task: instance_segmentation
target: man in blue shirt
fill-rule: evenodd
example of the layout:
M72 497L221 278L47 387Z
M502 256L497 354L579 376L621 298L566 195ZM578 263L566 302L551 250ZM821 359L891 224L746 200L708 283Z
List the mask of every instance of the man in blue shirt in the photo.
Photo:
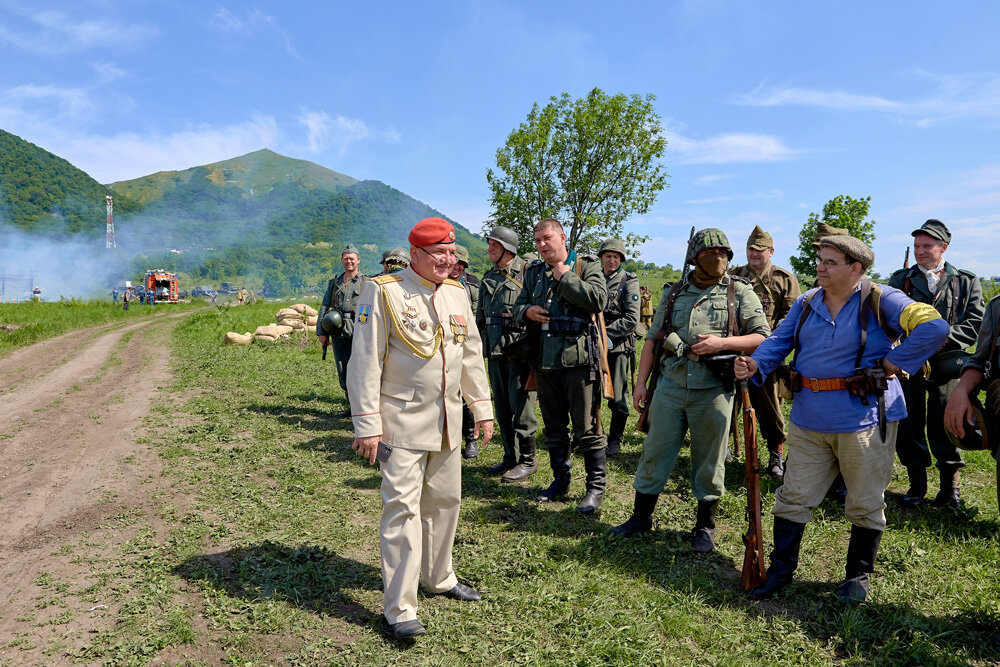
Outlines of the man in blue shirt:
M895 288L873 286L863 274L874 262L874 253L861 240L848 236L828 236L821 239L817 264L818 286L798 298L777 330L749 356L736 361L736 376L760 384L795 350L791 381L793 390L799 377L802 385L794 396L788 440L789 452L783 484L775 493L774 545L766 583L750 593L756 599L768 598L789 584L796 568L801 540L812 509L821 502L838 472L842 474L848 490L845 513L852 526L844 581L837 586L838 597L845 602L861 602L867 597L869 581L885 524L884 492L891 478L898 423L907 413L897 373L917 373L923 364L947 339L949 327L932 305L917 303ZM879 396L880 372L884 372L886 382ZM893 341L905 334L903 342L893 349Z

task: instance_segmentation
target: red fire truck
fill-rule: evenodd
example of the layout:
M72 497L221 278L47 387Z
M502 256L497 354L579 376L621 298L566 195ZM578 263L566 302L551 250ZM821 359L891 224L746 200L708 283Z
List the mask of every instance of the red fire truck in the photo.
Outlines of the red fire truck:
M177 303L179 298L177 274L166 271L162 269L148 270L145 274L144 283L146 291L154 291L156 303Z

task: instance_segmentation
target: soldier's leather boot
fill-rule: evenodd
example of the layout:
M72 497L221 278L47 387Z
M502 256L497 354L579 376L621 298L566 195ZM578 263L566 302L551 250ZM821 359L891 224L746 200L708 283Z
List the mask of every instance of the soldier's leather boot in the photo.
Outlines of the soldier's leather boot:
M794 522L780 517L774 517L774 542L773 549L770 555L770 564L767 570L767 581L759 587L754 589L749 593L753 599L764 599L769 598L791 583L794 572L797 568L800 545L807 524Z
M530 437L525 439L521 442L520 449L520 461L516 466L504 474L501 478L502 482L509 483L517 482L527 478L534 474L537 470L537 466L535 458L536 443L534 437Z
M695 552L700 553L708 553L714 550L714 533L716 525L715 520L719 504L719 499L711 501L698 501L696 523L693 532L693 547Z
M611 418L611 422L608 435L606 456L609 457L619 454L626 424L629 414L613 413Z
M907 472L910 486L906 493L901 497L901 503L905 506L911 508L918 508L923 502L927 492L927 469L922 466L912 466L907 468Z
M583 514L592 514L598 511L602 503L606 482L606 451L604 447L597 449L590 449L583 452L586 474L586 494L577 507L577 511Z
M611 529L610 534L616 537L630 537L636 534L648 532L652 530L652 514L658 499L658 494L647 494L636 491L635 496L633 514L626 522Z
M768 475L775 478L779 478L783 477L784 471L784 464L781 453L778 451L770 451L766 471Z
M851 535L847 555L845 571L846 575L845 580L836 586L836 593L841 602L846 603L862 602L866 599L869 589L869 576L874 570L874 564L882 537L883 531L852 525Z
M547 489L543 490L537 497L537 502L550 502L565 496L569 489L570 479L569 445L559 445L549 449L550 464L553 472L554 479Z
M478 457L479 453L478 441L475 438L466 440L462 451L463 458L468 459L474 459Z
M940 489L934 501L935 507L948 508L957 510L961 507L960 503L959 478L961 466L942 466L940 470Z

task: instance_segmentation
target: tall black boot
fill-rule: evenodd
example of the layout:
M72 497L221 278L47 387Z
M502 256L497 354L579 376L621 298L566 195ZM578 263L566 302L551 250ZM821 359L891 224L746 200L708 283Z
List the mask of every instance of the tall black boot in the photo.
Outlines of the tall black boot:
M884 531L852 525L851 535L847 555L845 572L847 578L836 587L837 597L844 603L862 602L866 599L869 589L869 576L874 570L874 564L882 536Z
M693 547L695 552L700 553L708 553L714 550L714 531L716 526L715 520L719 504L719 499L711 501L705 501L699 500L697 509L696 524L693 533Z
M908 466L907 471L909 482L909 488L901 499L902 504L911 508L917 508L923 503L927 490L927 468L920 466Z
M606 451L603 447L598 449L588 449L583 452L586 475L586 493L577 508L578 512L585 514L592 514L599 510L602 503L606 482Z
M568 443L549 448L549 456L554 478L549 487L541 492L537 497L537 502L549 502L566 495L570 484L570 472L569 449Z
M473 459L477 458L479 453L478 442L475 436L475 420L471 411L467 405L463 404L462 432L464 443L462 454L463 458L468 459Z
M648 532L652 529L652 514L658 499L658 494L647 494L636 491L632 516L624 523L611 529L610 534L616 537L630 537L636 534Z
M606 456L610 457L619 454L624 432L628 417L628 413L618 413L616 412L612 414L608 437L607 438L607 447Z
M752 590L750 594L754 599L762 599L769 598L792 582L793 574L797 567L800 546L806 524L794 522L780 517L775 517L773 532L774 545L770 557L770 564L767 570L767 581L759 587Z
M940 468L940 489L934 501L935 507L944 507L958 510L960 507L959 474L962 466L947 465Z
M520 444L520 460L518 464L500 477L502 481L508 483L517 482L527 478L534 474L537 470L537 466L535 456L536 445L534 437L529 437L522 440Z

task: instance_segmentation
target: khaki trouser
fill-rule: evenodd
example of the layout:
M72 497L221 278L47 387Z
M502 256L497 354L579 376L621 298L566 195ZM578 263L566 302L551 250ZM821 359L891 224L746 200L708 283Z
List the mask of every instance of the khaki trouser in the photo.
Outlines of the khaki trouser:
M798 523L808 523L812 509L822 501L838 472L842 474L847 488L845 515L852 524L868 529L885 530L884 493L892 476L896 437L899 421L887 423L885 442L880 439L877 427L854 433L821 433L800 428L794 424L790 425L787 442L788 457L782 486L776 490L773 515Z
M431 592L442 593L451 589L458 583L452 565L452 552L459 514L461 487L460 448L449 449L444 445L442 451L419 451L394 448L387 462L380 464L382 475L381 494L384 505L380 526L381 534L380 540L384 593L383 604L385 618L392 624L416 619L418 583L420 579Z

